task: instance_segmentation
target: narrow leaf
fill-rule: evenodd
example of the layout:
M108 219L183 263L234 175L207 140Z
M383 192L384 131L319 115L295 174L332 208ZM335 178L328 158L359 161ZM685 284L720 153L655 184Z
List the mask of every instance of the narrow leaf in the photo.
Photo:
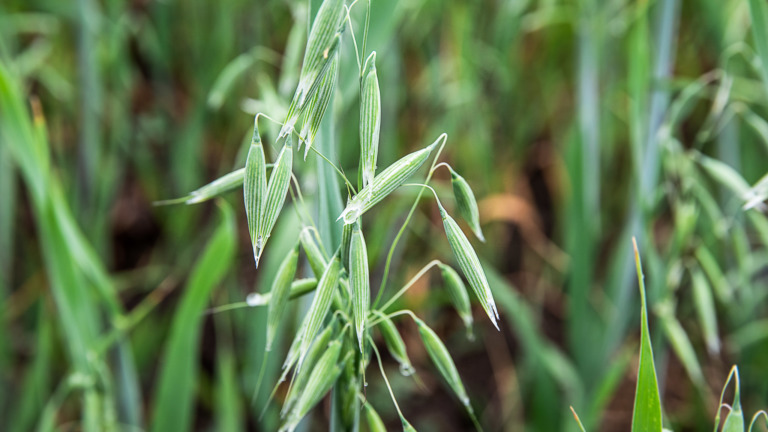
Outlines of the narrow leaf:
M635 258L641 301L641 339L640 358L638 370L636 393L633 413L632 432L662 432L661 406L648 324L644 279L640 258L636 243L633 239Z
M705 339L709 354L715 354L719 353L720 347L720 339L718 333L718 324L712 292L706 278L700 269L698 267L691 269L691 279L694 303L696 310L699 324Z
M151 431L191 430L193 406L197 376L197 365L196 358L204 308L213 289L225 275L233 261L235 249L234 240L235 236L234 217L231 209L223 205L222 222L213 235L202 255L196 263L173 321L170 334L161 363L154 405L156 409Z
M667 303L662 303L656 308L663 329L675 353L680 360L689 376L693 382L700 390L706 386L702 371L694 349L690 339L680 323L675 316L671 304Z
M764 88L768 93L768 6L763 0L749 0L749 5L750 15L752 22L752 31L753 39L760 62L760 70L762 77Z
M730 381L731 374L735 380L735 386L733 402L730 407L730 411L724 422L722 429L722 432L744 432L744 419L740 399L740 381L738 372L738 368L734 366L729 377ZM721 405L722 403L722 394L721 396Z
M696 159L703 169L708 174L716 181L736 194L740 201L748 201L751 196L751 192L749 184L744 179L735 169L723 162L698 153Z

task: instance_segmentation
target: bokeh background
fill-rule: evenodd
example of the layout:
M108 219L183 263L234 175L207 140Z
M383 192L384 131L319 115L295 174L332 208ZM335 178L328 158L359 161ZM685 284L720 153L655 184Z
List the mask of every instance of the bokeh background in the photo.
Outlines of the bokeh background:
M676 431L711 429L720 392L732 364L740 366L742 402L747 416L768 406L768 221L760 205L768 189L760 180L768 171L768 19L745 0L563 0L405 1L373 0L366 51L375 50L382 97L381 167L447 133L444 158L471 183L479 202L486 243L472 242L485 264L502 317L498 333L476 307L476 339L469 341L436 276L417 284L401 302L430 323L447 343L486 431L573 430L572 405L589 430L629 430L637 367L640 307L630 238L636 236L645 264L651 328L666 425ZM209 308L243 301L249 292L264 292L297 231L290 211L282 215L262 267L254 270L241 192L197 206L154 206L152 202L181 196L244 165L255 112L283 117L298 77L309 18L320 2L277 0L4 0L0 6L0 58L2 70L0 120L0 430L81 430L84 406L97 407L117 430L145 430L156 421L159 374L173 326L194 328L195 348L193 379L176 382L171 390L194 401L185 430L277 430L279 399L260 417L290 339L284 336L269 360L262 389L253 396L263 358L265 309L247 308L178 317L195 302ZM399 376L396 363L385 356L385 365L405 416L421 431L472 430L472 425L432 367L411 321L399 324L420 380ZM358 153L358 81L354 49L347 33L344 40L340 81L328 117L332 133L319 138L331 159L355 178ZM435 204L424 199L395 255L393 281L400 286L432 258L451 260ZM416 193L405 188L371 216L367 237L374 281L380 279L387 250ZM370 368L366 395L392 429L401 427L376 368ZM296 165L308 202L319 206L331 193L321 187L315 155ZM327 430L329 412L327 400L301 425L306 430ZM367 1L353 7L350 19L360 43ZM435 184L450 197L449 173L437 171ZM188 301L183 294L213 284L209 294ZM266 143L277 131L265 126Z

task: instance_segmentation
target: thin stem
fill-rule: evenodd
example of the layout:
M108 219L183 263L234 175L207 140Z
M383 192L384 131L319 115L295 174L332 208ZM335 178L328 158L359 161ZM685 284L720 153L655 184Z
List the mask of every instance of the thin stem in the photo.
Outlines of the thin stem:
M313 146L309 148L322 158L333 167L336 172L340 175L345 182L347 186L352 192L353 195L357 193L355 189L340 169L332 162L318 150ZM300 136L300 139L306 143Z
M366 49L369 27L370 23L371 7L371 0L368 0L368 5L366 13L366 20L364 28L364 32L362 50L362 56L365 57L366 53ZM362 77L362 69L360 70L361 75Z
M229 304L214 307L209 309L205 311L204 315L209 315L224 312L244 308L253 307L247 303L249 302L244 301L242 302L237 302Z
M379 310L374 311L373 314L376 315L377 313L381 317L370 322L366 324L366 329L372 328L381 322L386 319L391 319L398 316L403 315L410 315L415 322L418 318L411 310L403 309L389 314L385 314Z
M381 307L380 311L385 311L400 297L411 287L423 276L433 267L442 263L441 261L436 259L431 261L426 265L399 291L393 296Z
M455 172L451 166L447 163L446 162L442 162L434 166L430 171L430 173L434 173L439 167L444 166L452 173L454 173Z
M302 222L304 226L310 226L316 230L317 230L315 223L309 212L308 208L302 194L300 185L295 175L291 171L291 178L294 184L294 188L296 189L296 193L299 199L300 207L303 209L304 215L309 222L309 225L305 221L305 220L297 210L297 214ZM292 200L296 201L293 195L293 191L291 189Z
M346 327L350 326L351 319L349 317L345 312L339 309L338 309L334 312L333 317L337 315L339 315L344 319L346 323L344 328L342 329L341 333L343 333L346 329Z
M766 411L761 410L756 413L751 420L748 432L752 432L753 428L760 416L763 416L765 420L766 424L767 427L768 425L768 413L766 413Z
M407 183L402 185L404 186L419 187L429 189L433 194L439 207L443 208L436 191L430 186L425 184L417 183Z
M356 193L355 189L340 169L331 161L318 150L313 146L309 145L304 138L302 138L299 132L292 126L291 126L290 130L297 135L298 139L328 163L341 177L345 181L346 185L350 188L353 194ZM285 126L285 124L274 119L263 113L259 113L255 116L257 117L257 121L259 116L263 117L273 122L282 126Z
M367 335L372 348L376 356L380 371L391 396L394 405L397 411L401 418L405 418L404 417L400 409L393 392L385 372L383 366L380 355L370 335Z
M302 231L306 230L311 231L313 231L313 234L315 242L317 246L320 250L322 252L323 256L324 259L328 259L328 254L324 246L320 240L320 235L318 229L314 226L307 226L303 227Z
M389 250L381 283L377 296L373 304L373 308L375 309L379 302L385 289L388 276L394 251L417 207L423 193L423 188L417 196L404 222L394 240ZM428 184L431 178L439 157L447 141L447 134L444 133L437 138L443 141L436 154L424 183Z
M354 32L354 29L352 25L350 14L351 8L356 4L358 0L354 0L349 7L344 6L347 12L345 21L348 23L350 30L352 40L356 57L358 68L362 74L362 66L359 53L357 44Z
M254 122L257 128L258 126L258 121L260 117L262 117L272 122L281 126L285 126L283 125L285 124L273 118L266 114L260 112L256 114Z

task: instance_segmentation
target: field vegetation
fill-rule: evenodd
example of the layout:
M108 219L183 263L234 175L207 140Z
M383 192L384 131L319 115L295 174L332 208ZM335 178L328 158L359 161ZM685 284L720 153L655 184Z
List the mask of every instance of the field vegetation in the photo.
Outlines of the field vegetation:
M264 0L6 0L0 3L0 431L372 430L605 431L768 430L768 332L768 4L763 0L518 0L514 1Z

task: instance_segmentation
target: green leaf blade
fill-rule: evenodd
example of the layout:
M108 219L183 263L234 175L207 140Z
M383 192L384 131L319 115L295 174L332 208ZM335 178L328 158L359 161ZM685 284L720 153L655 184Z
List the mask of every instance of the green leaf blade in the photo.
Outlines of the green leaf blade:
M647 309L642 267L636 243L634 243L635 257L641 300L641 337L640 360L638 369L636 393L632 421L632 432L662 432L661 405L651 343L647 317Z

